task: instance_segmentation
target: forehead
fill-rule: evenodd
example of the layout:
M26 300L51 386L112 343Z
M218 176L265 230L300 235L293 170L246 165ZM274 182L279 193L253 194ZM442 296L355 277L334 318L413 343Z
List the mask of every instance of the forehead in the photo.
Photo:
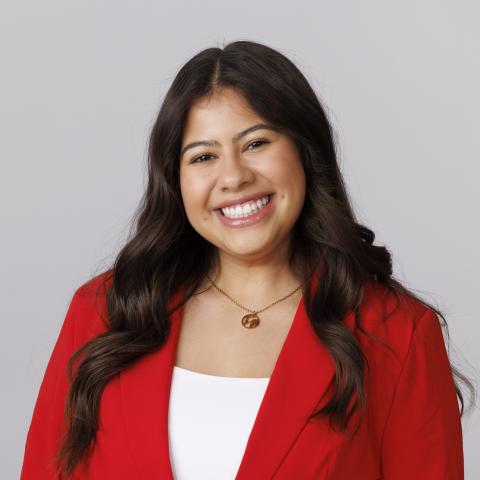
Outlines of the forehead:
M200 98L193 102L187 113L183 135L184 139L204 134L213 134L217 131L223 131L238 130L238 127L255 121L265 121L252 108L244 97L239 93L231 89L224 89L217 93Z

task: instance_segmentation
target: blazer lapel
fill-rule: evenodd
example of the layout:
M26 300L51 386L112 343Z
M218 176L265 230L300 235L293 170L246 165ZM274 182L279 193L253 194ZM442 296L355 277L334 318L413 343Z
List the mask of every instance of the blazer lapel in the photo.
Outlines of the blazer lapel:
M289 332L279 355L247 443L243 458L236 476L236 480L269 479L273 477L301 431L307 422L307 418L314 410L322 407L328 400L326 393L334 377L335 367L330 356L316 335L306 313L304 301L302 296Z
M124 408L127 438L140 478L156 478L164 480L174 480L171 465L168 438L168 408L172 375L183 310L183 305L173 313L170 319L171 329L165 344L158 350L141 358L137 364L120 373L121 396ZM183 289L172 298L175 303L183 296Z
M293 321L276 363L260 406L236 476L237 480L267 479L273 477L313 411L322 407L328 400L327 392L335 374L335 366L329 354L316 335L305 310L304 300L302 295ZM138 363L120 374L120 382L125 415L126 431L135 462L141 478L152 478L173 479L168 440L168 408L173 368L183 312L183 305L172 314L170 335L161 349L140 359ZM316 277L312 279L310 287L316 282ZM326 440L330 433L325 430ZM183 295L183 289L178 295Z

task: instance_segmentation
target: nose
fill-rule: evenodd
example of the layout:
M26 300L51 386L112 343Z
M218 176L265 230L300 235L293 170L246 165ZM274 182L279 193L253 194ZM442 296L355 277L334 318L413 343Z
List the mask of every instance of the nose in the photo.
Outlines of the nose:
M217 183L218 188L222 190L236 190L242 187L244 184L252 182L255 177L254 173L251 168L243 162L240 156L235 154L223 155L219 170L218 172Z

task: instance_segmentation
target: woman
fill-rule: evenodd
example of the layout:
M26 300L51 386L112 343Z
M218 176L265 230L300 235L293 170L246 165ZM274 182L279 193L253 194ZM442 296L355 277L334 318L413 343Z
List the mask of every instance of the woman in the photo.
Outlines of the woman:
M273 479L463 479L462 429L463 397L452 375L468 383L449 363L437 310L420 299L393 278L391 256L385 247L373 245L374 233L356 221L336 159L331 127L315 94L300 71L279 52L257 43L242 41L200 52L181 68L163 102L149 141L149 182L137 217L136 230L109 270L85 283L75 292L41 386L26 443L22 479Z

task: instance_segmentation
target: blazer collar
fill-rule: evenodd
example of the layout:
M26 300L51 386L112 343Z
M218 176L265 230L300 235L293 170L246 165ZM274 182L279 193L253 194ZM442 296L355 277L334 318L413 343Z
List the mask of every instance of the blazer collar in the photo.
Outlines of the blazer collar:
M303 295L297 308L293 321L279 355L252 428L236 478L240 480L255 478L272 478L307 421L307 416L324 405L328 400L327 390L334 378L335 366L329 354L316 335L306 313ZM171 330L164 346L157 351L143 357L134 365L120 374L121 396L125 414L126 431L135 462L141 478L152 478L173 479L168 440L168 408L173 369L184 307L180 307L171 315ZM316 277L312 277L310 288L316 283ZM326 430L324 435L333 435Z

